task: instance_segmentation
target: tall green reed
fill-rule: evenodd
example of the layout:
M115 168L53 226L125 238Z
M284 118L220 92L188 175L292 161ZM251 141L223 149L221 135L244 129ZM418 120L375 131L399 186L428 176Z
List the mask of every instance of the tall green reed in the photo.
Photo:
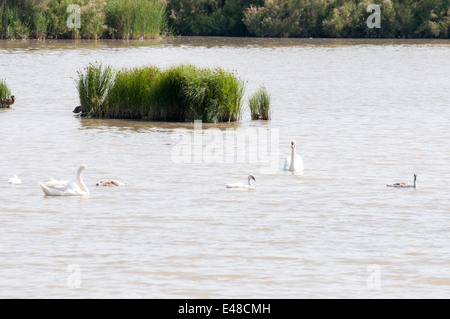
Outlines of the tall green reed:
M166 29L166 6L164 1L134 0L108 0L105 9L105 21L111 32L115 38L128 39L135 39L143 37L148 38L156 37L160 35L162 31Z
M116 73L115 80L108 94L108 111L104 117L111 118L134 119L146 119L151 115L153 95L152 88L152 81L159 76L160 70L154 67L142 67L144 68L125 69L121 70Z
M107 94L113 82L114 77L113 72L111 67L100 64L90 64L85 68L84 72L79 71L78 73L77 86L80 102L84 115L95 117L104 117L108 109L107 101L106 100Z
M0 80L0 99L10 98L11 96L11 91L5 80L1 79L3 80Z
M270 98L271 99L269 94L264 86L262 86L252 95L250 97L248 102L251 113L251 118L254 120L260 119L265 120L271 120Z

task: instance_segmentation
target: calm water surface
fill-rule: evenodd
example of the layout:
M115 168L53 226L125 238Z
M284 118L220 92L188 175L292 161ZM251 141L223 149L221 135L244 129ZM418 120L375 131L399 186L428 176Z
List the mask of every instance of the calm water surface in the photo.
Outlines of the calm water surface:
M450 292L450 106L450 41L274 40L263 39L181 38L157 44L150 42L0 42L0 78L6 79L17 99L12 109L0 110L1 152L0 187L0 298L269 298L450 298ZM163 67L184 63L233 70L247 82L247 93L264 84L272 96L273 121L251 121L247 111L241 123L216 125L220 130L235 129L278 132L279 170L264 175L258 163L230 161L223 163L180 163L173 160L172 153L177 141L173 139L176 128L184 128L192 135L192 124L80 119L72 115L71 110L79 104L75 84L76 72L90 62L98 61L119 68L151 64ZM84 177L91 193L88 198L45 198L37 183L52 178L74 180L77 168L84 163L89 165ZM295 139L305 164L304 175L290 175L281 171L283 160L290 152L290 139ZM224 189L226 183L246 180L249 173L254 173L257 181L255 191L235 191ZM389 189L385 184L404 180L412 182L413 173L418 173L420 187L416 190ZM114 178L130 185L123 188L97 188L95 182ZM22 179L23 185L9 185L8 178L16 174Z

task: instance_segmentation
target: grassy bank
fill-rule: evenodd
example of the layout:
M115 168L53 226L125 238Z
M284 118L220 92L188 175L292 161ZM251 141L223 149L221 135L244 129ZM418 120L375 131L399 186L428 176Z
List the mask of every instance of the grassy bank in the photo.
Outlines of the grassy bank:
M149 0L0 0L0 38L14 39L35 38L70 39L83 38L87 39L116 38L122 39L151 38L160 36L166 29L166 8L165 1ZM79 12L79 25L75 16ZM79 10L68 5L78 5Z
M82 115L96 118L141 119L160 121L172 121L201 120L209 123L240 120L242 116L243 110L244 82L234 74L220 69L199 68L191 65L181 65L164 70L159 68L150 66L131 69L123 69L113 73L112 68L96 65L90 65L80 72L79 71L77 84L82 111Z

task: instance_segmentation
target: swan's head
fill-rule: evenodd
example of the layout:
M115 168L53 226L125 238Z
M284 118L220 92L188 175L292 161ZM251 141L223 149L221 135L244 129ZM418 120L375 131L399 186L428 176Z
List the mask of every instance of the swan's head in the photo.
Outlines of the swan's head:
M296 144L296 142L297 141L293 140L291 142L291 148L295 148Z
M414 180L418 179L417 178L417 173L415 173L414 176Z
M84 164L80 166L79 170L80 172L86 170L87 169L87 165L85 164Z
M253 174L251 174L248 176L248 180L251 180L252 179L256 181L256 180Z

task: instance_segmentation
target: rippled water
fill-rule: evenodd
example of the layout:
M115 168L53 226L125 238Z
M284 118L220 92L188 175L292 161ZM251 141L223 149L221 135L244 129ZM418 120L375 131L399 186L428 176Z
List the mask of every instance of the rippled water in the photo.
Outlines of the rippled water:
M450 164L450 80L450 41L354 40L295 40L196 38L178 38L162 42L0 42L0 78L6 79L17 99L12 109L0 111L1 151L0 188L0 298L209 298L450 298ZM220 130L274 132L278 134L279 170L263 175L260 163L236 161L188 163L174 161L173 153L178 141L173 137L178 127L192 135L193 124L79 119L70 112L78 103L74 79L78 70L95 60L118 68L152 64L163 67L186 62L199 65L233 70L246 81L249 93L264 84L272 95L273 121L251 121L247 111L241 123L216 125ZM77 168L83 163L89 164L84 178L91 191L89 198L45 198L37 183L53 178L74 180ZM290 175L281 171L283 160L290 152L290 139L295 139L305 164L304 175ZM227 182L245 181L250 172L256 175L255 191L234 191L224 188ZM413 173L418 173L419 189L388 189L385 184L404 180L412 182ZM94 186L97 181L114 178L130 184L122 188L101 188ZM22 179L23 185L9 185L8 178L16 174Z

